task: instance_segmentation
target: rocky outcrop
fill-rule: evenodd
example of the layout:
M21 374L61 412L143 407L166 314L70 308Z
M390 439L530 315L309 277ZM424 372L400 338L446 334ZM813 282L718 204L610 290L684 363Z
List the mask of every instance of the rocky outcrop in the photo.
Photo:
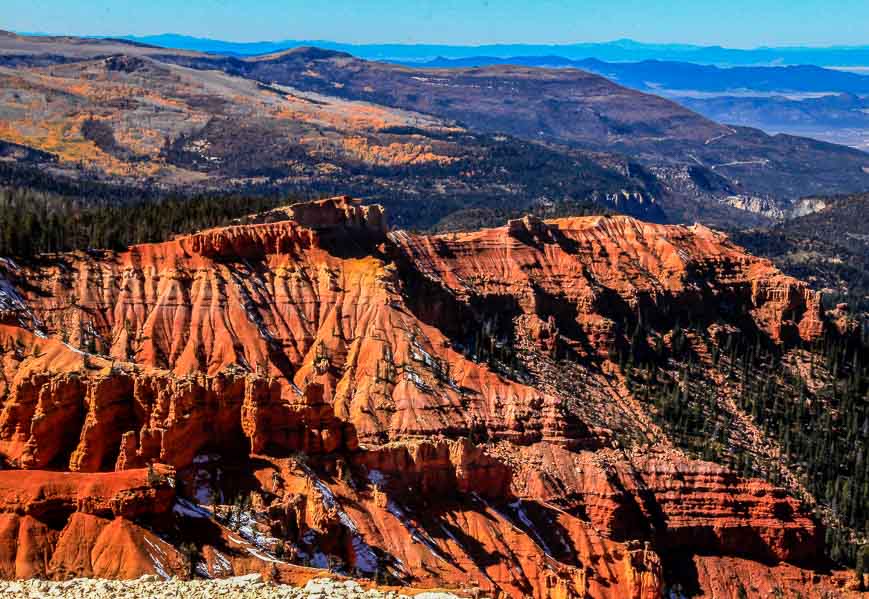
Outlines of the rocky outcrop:
M426 586L474 587L485 595L503 593L511 597L659 597L662 582L660 558L648 545L619 543L607 539L579 518L536 501L511 498L508 490L492 484L494 468L503 471L505 467L465 442L423 441L392 444L357 455L357 464L334 463L319 474L294 459L277 460L264 458L255 474L263 491L254 500L268 516L260 524L263 536L289 539L301 557L320 550L364 573L401 578L411 573L416 583ZM473 464L482 461L488 465L485 479Z
M524 448L514 459L519 464L513 480L513 492L519 496L550 502L571 513L579 513L598 530L615 539L651 541L661 551L693 550L699 547L712 554L741 556L769 563L784 561L797 564L816 563L822 556L823 540L820 525L801 507L800 502L781 489L757 479L745 479L724 468L711 463L686 459L675 454L663 455L648 454L629 460L617 452L571 452L555 447Z
M670 344L669 327L691 320L715 332L748 323L775 344L815 339L828 328L817 295L707 228L650 225L625 217L514 220L497 230L430 236L385 231L382 209L338 198L267 213L244 223L116 253L78 254L3 269L0 333L0 455L13 470L0 471L0 571L4 577L130 576L198 572L217 578L259 571L277 580L293 580L302 568L324 568L403 585L467 587L511 597L659 597L677 555L735 557L808 571L818 558L822 530L786 492L687 456L665 443L621 447L630 427L641 437L653 429L611 358L632 319L643 318ZM534 365L539 356L570 370L571 392ZM700 583L705 590L719 584L720 563Z
M551 331L553 326L579 349L585 342L598 352L611 340L615 325L640 313L664 326L672 326L676 321L709 320L746 313L776 342L817 339L825 330L819 295L797 280L779 273L769 261L756 258L730 243L726 236L698 224L692 227L656 225L621 216L541 220L531 217L510 221L506 227L459 235L413 236L395 232L390 238L421 271L461 297L513 297L520 311L530 317L535 331Z
M73 576L89 576L109 578L127 578L149 573L184 573L183 560L174 547L134 522L170 513L175 497L170 481L174 473L171 469L156 466L148 469L94 475L40 471L0 471L0 573L6 578L65 578Z
M57 514L79 512L101 516L110 516L134 519L148 514L165 512L171 509L175 494L169 482L175 471L157 464L149 469L131 470L92 475L69 472L60 477L50 471L22 470L0 470L0 507L5 512L50 519Z
M824 331L825 322L822 316L822 308L819 295L803 285L795 285L791 278L779 274L755 279L752 285L752 293L753 315L775 339L792 343L801 339L812 340L820 338Z
M404 494L409 489L426 497L434 496L445 497L458 494L474 493L486 498L499 499L509 497L512 472L508 466L465 439L454 440L439 439L406 441L381 446L371 450L357 454L355 462L369 473L369 480L374 476L380 492L394 491Z
M742 479L724 468L705 462L678 462L662 459L648 459L635 464L645 490L654 496L656 508L663 516L664 529L658 531L659 547L676 550L700 546L710 553L722 555L738 555L769 563L784 561L799 564L816 564L822 555L823 541L821 528L801 507L799 501L767 483L756 479Z

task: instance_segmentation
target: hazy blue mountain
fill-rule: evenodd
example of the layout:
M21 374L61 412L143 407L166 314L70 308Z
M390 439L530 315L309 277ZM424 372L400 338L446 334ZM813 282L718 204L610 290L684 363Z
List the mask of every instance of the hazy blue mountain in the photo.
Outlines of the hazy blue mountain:
M810 65L775 67L721 67L680 62L651 60L633 63L620 63L606 62L596 59L572 60L557 56L535 57L524 56L507 58L475 57L460 59L449 59L441 58L427 62L424 66L447 68L485 66L508 64L535 67L573 67L596 73L626 86L646 91L672 91L685 90L720 93L747 90L759 92L835 93L869 94L869 76Z
M840 94L800 100L791 100L782 96L762 97L746 97L720 96L705 98L678 98L679 103L721 122L740 125L747 125L760 122L765 124L765 128L781 131L796 128L825 128L829 129L848 128L869 130L869 98L864 98L851 94Z
M450 59L484 56L496 58L506 58L518 56L556 56L571 60L591 58L616 62L652 60L665 60L720 65L792 65L811 64L821 66L869 66L869 46L813 48L797 47L743 49L677 44L650 44L624 40L601 43L583 43L558 45L502 44L474 46L383 44L349 44L320 40L289 40L254 42L231 42L171 34L141 37L129 36L123 38L145 43L175 48L206 52L249 55L277 52L299 46L308 45L351 53L358 57L373 60L421 62L430 61L440 57Z

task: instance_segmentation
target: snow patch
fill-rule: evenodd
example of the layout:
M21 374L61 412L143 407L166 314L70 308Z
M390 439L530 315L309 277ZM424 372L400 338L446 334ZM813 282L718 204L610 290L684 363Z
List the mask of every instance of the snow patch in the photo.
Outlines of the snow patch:
M443 561L449 563L449 560L441 554L437 545L431 537L423 530L417 528L410 520L400 505L392 500L388 500L387 509L392 515L398 519L410 534L412 539L428 548L434 556Z
M523 508L521 499L517 499L515 502L508 504L516 514L519 520L529 531L546 554L552 557L553 553L548 546Z
M258 523L253 513L249 511L245 511L238 514L236 522L238 526L237 532L245 540L261 549L277 541L274 537L267 536L255 528Z
M200 576L204 578L212 578L208 570L206 562L197 562L195 566L195 572Z
M28 307L25 301L14 286L0 273L0 311L7 311L19 314L19 324L24 328L30 330L39 337L44 339L46 336L42 330L43 324ZM0 265L14 272L18 270L18 265L8 259L0 258Z
M148 547L147 553L158 575L167 580L171 578L171 577L168 573L163 561L161 561L166 559L166 554L159 546L154 543L146 536L142 537ZM158 558L157 555L161 556L162 560Z
M218 551L214 549L214 564L213 568L215 573L219 576L230 576L232 573L232 568L230 563L224 555Z
M271 563L284 563L279 560L268 555L260 552L252 547L247 548L248 553L260 560Z
M208 518L212 516L211 512L184 499L178 498L173 508L173 512L182 516L199 519Z

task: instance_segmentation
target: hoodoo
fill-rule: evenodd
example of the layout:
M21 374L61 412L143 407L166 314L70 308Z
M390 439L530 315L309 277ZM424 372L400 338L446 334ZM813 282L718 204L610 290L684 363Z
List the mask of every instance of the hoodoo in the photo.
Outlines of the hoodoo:
M45 256L31 263L0 263L0 454L8 468L0 473L0 575L6 578L91 576L129 579L144 574L223 577L255 572L286 582L315 578L323 568L380 583L518 598L654 598L675 587L731 598L779 590L784 597L839 592L842 575L823 570L823 525L797 497L796 482L784 476L780 487L698 458L675 443L625 363L632 341L676 360L683 345L708 369L708 400L731 407L730 382L716 379L720 366L690 331L704 330L713 341L743 335L784 352L820 337L828 328L818 294L705 227L651 225L624 216L512 221L503 228L442 235L387 232L383 210L342 197L275 210L228 226L122 251ZM758 430L734 416L722 443L747 443Z

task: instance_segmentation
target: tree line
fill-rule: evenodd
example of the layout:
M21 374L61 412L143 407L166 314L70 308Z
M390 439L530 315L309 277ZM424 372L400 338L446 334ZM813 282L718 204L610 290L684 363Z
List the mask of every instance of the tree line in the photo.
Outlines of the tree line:
M18 187L12 188L0 188L0 256L26 259L44 253L94 249L122 250L133 244L163 241L175 235L228 224L234 219L297 201L286 197L255 197L240 195L155 198L146 197L129 199L123 202L112 199L89 201L45 191Z

